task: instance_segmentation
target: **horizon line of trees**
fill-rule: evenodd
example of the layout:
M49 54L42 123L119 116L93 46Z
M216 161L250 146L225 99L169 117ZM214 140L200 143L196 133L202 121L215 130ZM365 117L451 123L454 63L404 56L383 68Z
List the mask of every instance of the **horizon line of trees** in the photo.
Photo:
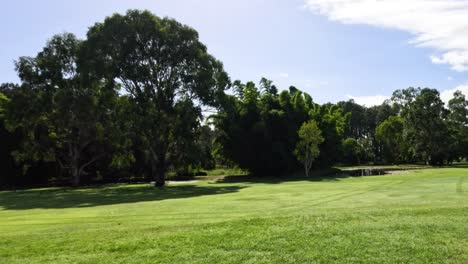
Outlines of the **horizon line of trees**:
M163 186L168 175L190 176L203 169L211 169L219 165L236 166L256 175L283 175L303 169L307 175L312 168L328 167L337 164L397 164L415 162L440 165L468 158L468 100L459 90L445 107L436 88L411 88L395 91L391 99L378 106L370 107L361 106L353 101L322 104L315 103L310 95L292 86L287 90L279 91L272 81L263 78L258 85L252 82L231 81L221 62L208 53L195 30L172 19L158 17L148 11L129 10L125 15L115 14L89 28L86 39L80 40L70 33L55 35L35 57L21 57L14 63L21 81L17 84L7 83L0 85L0 163L3 172L0 176L0 185L69 184L76 186L93 182L154 181L156 186Z

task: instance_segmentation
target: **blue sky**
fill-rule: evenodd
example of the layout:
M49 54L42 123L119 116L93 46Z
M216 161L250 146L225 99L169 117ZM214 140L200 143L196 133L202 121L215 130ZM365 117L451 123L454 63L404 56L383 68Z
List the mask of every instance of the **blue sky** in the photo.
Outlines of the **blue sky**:
M159 16L169 16L193 27L199 32L201 40L208 46L209 52L223 62L232 79L259 81L262 76L272 79L280 88L285 89L291 84L311 94L315 101L322 103L346 100L352 97L357 101L368 105L378 103L395 90L412 86L430 87L439 89L446 96L458 88L468 92L467 77L468 52L463 49L466 40L458 35L468 29L467 22L462 22L461 17L468 17L466 1L454 0L385 0L378 2L366 0L243 0L232 1L212 0L84 0L76 1L48 0L34 1L17 0L1 2L0 31L0 82L18 82L13 63L20 56L34 56L52 35L70 31L83 39L89 26L116 12L123 13L128 9L147 9ZM460 19L446 20L455 17L460 14Z

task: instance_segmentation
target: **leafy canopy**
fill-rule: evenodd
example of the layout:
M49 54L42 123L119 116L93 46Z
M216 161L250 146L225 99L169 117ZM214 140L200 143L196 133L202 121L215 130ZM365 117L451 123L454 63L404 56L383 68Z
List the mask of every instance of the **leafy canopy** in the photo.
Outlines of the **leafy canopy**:
M319 129L316 121L312 120L304 123L300 128L298 132L299 139L296 145L296 148L294 152L299 161L304 165L306 176L308 176L314 160L319 156L320 152L319 146L324 140Z
M207 48L199 41L198 34L195 30L172 19L158 17L147 11L130 10L124 15L116 14L91 27L87 35L89 39L85 42L86 60L89 65L88 71L94 71L96 76L105 79L109 85L117 84L126 91L135 107L134 123L138 136L151 163L153 177L157 185L164 185L166 170L176 159L187 160L191 158L180 154L192 147L187 145L198 131L203 105L217 106L222 98L229 79L223 68L222 64L207 52Z

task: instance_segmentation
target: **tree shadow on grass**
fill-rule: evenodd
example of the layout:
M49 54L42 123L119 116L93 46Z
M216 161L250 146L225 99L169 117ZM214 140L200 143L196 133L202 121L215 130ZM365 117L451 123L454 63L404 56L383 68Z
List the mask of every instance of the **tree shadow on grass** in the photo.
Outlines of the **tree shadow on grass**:
M468 168L468 163L461 163L459 164L454 164L446 166L443 167L445 168Z
M216 195L237 192L247 186L198 186L194 185L172 186L167 186L163 188L155 188L149 185L143 185L119 186L107 186L88 188L62 188L36 189L20 191L6 191L0 192L0 208L11 210L42 209L78 208L130 203L187 198L209 195Z
M270 184L278 184L286 182L303 181L319 182L332 181L338 181L343 178L347 178L352 176L320 176L316 177L312 176L313 177L297 176L278 177L264 176L240 175L229 175L231 176L226 176L215 181L215 183L245 183L249 184L253 183Z
M391 175L391 171L403 171L407 169L396 169L374 168L366 168L342 170L335 168L329 168L327 169L315 170L310 177L306 177L303 172L284 176L270 177L272 176L263 177L251 175L237 175L227 176L217 179L215 183L253 183L276 184L287 182L301 181L320 182L324 182L339 181L348 178L357 178L371 176L380 176Z
M345 178L354 177L361 177L344 174L338 169L331 168L327 169L314 171L310 177L306 177L303 173L298 173L285 176L274 176L276 177L268 176L242 175L235 175L225 176L216 180L215 183L254 183L273 184L277 184L285 182L304 181L322 182L329 181L338 181Z

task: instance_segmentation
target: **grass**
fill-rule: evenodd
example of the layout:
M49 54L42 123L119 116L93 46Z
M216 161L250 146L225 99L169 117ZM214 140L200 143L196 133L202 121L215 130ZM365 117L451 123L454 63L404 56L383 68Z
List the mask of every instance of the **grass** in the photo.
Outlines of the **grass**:
M300 263L468 263L468 168L445 168L411 171L396 175L344 178L295 179L288 181L269 179L255 180L240 176L222 181L203 181L191 184L167 186L163 189L156 189L146 185L123 185L76 189L58 188L0 192L0 263Z
M215 176L234 175L244 175L248 173L238 168L215 168L217 169L208 170L204 172L208 175L206 176Z

